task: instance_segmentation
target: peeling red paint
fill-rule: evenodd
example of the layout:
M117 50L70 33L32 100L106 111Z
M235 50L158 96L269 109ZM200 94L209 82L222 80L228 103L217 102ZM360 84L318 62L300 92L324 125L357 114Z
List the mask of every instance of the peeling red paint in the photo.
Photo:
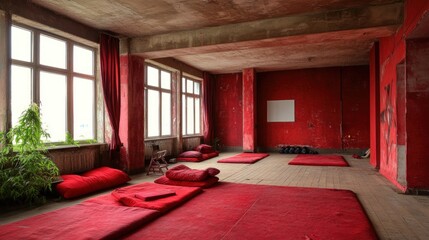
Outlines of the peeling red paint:
M243 151L248 152L255 152L256 150L256 98L256 77L254 69L244 69L243 72Z
M141 120L144 119L144 73L145 69L144 64L144 60L142 57L125 55L120 57L121 65L121 109L120 132L120 136L123 143L123 149L121 149L121 161L126 171L133 173L144 170L144 121Z
M238 74L230 74L216 75L215 94L215 137L219 139L222 145L228 147L237 147L241 148L243 145L243 115L242 92L243 87L242 84L242 74L236 73Z
M425 115L422 110L420 104L412 101L413 95L407 91L406 98L406 103L397 103L397 83L396 68L405 58L407 54L405 41L407 37L411 35L416 27L422 21L422 16L426 16L429 11L429 1L409 0L405 2L405 16L404 23L395 35L389 37L381 38L379 42L380 50L380 120L380 173L388 179L400 189L404 191L409 187L416 175L420 175L418 178L424 177L429 180L427 170L425 174L420 174L420 170L425 169L427 164L422 165L421 161L413 157L411 148L419 152L415 146L416 142L412 146L409 137L412 132L422 132L417 125L411 125L408 118L412 111L419 115L414 115L422 122ZM397 147L398 143L398 126L394 124L393 119L388 120L387 116L395 117L400 110L402 104L406 105L406 142L407 154L406 158L407 164L407 183L405 185L398 182L398 159L397 155L398 151ZM409 79L407 75L407 87L422 89L421 87L412 83L408 84ZM411 62L408 62L408 55L405 63L408 69ZM429 184L424 187L428 188ZM405 100L398 98L402 101Z

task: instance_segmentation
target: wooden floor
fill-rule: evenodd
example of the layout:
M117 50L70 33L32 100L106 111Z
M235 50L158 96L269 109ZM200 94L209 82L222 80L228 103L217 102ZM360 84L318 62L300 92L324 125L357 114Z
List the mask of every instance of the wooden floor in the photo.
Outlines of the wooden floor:
M268 157L254 164L240 164L216 163L220 159L234 155L237 153L223 153L218 157L198 163L185 163L192 168L203 169L207 167L215 167L221 170L219 176L222 181L242 183L310 187L346 189L354 191L357 195L365 209L378 234L381 239L429 239L429 196L404 195L398 192L394 186L370 166L367 159L355 159L348 155L344 155L351 167L324 167L287 165L295 155L273 153ZM88 197L70 201L54 201L37 208L5 213L0 213L0 225L44 212L75 204L94 195ZM138 183L148 181L152 182L157 176L140 174L132 176L132 183Z

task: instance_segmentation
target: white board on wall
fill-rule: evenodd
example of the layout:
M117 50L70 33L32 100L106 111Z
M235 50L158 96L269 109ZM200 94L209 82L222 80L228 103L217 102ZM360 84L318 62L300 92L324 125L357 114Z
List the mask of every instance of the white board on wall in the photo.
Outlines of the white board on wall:
M270 122L293 122L295 121L294 100L275 100L273 101L267 101L267 121Z

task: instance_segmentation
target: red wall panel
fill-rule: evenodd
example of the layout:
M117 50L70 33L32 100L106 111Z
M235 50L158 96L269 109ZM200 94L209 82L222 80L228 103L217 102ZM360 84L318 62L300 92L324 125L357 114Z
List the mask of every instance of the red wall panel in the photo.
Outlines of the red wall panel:
M342 100L342 127L343 149L364 149L369 147L369 90L369 66L358 66L356 67L343 67L341 72Z
M401 189L404 190L408 187L397 182L398 167L397 148L398 141L397 136L398 132L397 119L397 79L396 75L397 67L405 58L406 54L405 43L405 39L409 36L419 23L424 15L429 11L429 1L413 0L409 0L405 2L405 16L404 23L393 36L381 38L379 43L380 49L380 173ZM407 181L412 176L419 174L417 169L409 168L410 161L414 161L410 156L408 152L410 143L407 138ZM415 107L412 102L407 93L407 100L406 107L407 115L409 115L409 111ZM414 127L409 124L407 118L406 128L407 136L412 132ZM399 103L400 106L405 103Z
M429 189L429 164L427 142L429 138L429 127L427 123L429 118L429 39L411 40L407 41L407 50L406 65L407 79L407 93L406 97L407 105L406 123L407 135L407 177L408 187L413 188L420 188Z
M238 74L228 74L216 75L215 94L215 137L220 139L222 145L230 147L243 147L243 116L242 91L243 87L242 80L242 74L236 73Z
M258 140L259 146L266 148L273 148L278 144L301 145L306 145L317 148L342 149L341 136L341 105L340 101L341 95L341 68L321 68L319 69L308 69L285 71L258 73L257 78L258 100ZM295 100L295 122L267 122L267 100Z

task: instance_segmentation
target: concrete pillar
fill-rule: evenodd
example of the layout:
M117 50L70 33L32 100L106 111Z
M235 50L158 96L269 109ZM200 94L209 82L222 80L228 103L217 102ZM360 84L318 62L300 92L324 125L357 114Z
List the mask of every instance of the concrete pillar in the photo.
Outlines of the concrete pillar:
M9 32L10 34L10 19L9 15L2 11L0 11L0 131L6 131L9 126L10 122L8 120L8 104L10 97L9 70L9 65L8 56L10 53L9 43L10 41Z
M120 131L120 137L124 147L121 150L121 159L122 167L130 174L142 172L144 171L145 164L144 147L145 149L144 138L144 89L145 63L144 58L126 54L122 54L120 58L121 66L121 108Z
M380 165L380 78L379 49L379 45L376 41L370 51L370 151L371 149L370 158L370 163L374 168L379 169Z
M256 74L254 68L243 69L243 152L256 152L256 105L257 107L256 98Z

